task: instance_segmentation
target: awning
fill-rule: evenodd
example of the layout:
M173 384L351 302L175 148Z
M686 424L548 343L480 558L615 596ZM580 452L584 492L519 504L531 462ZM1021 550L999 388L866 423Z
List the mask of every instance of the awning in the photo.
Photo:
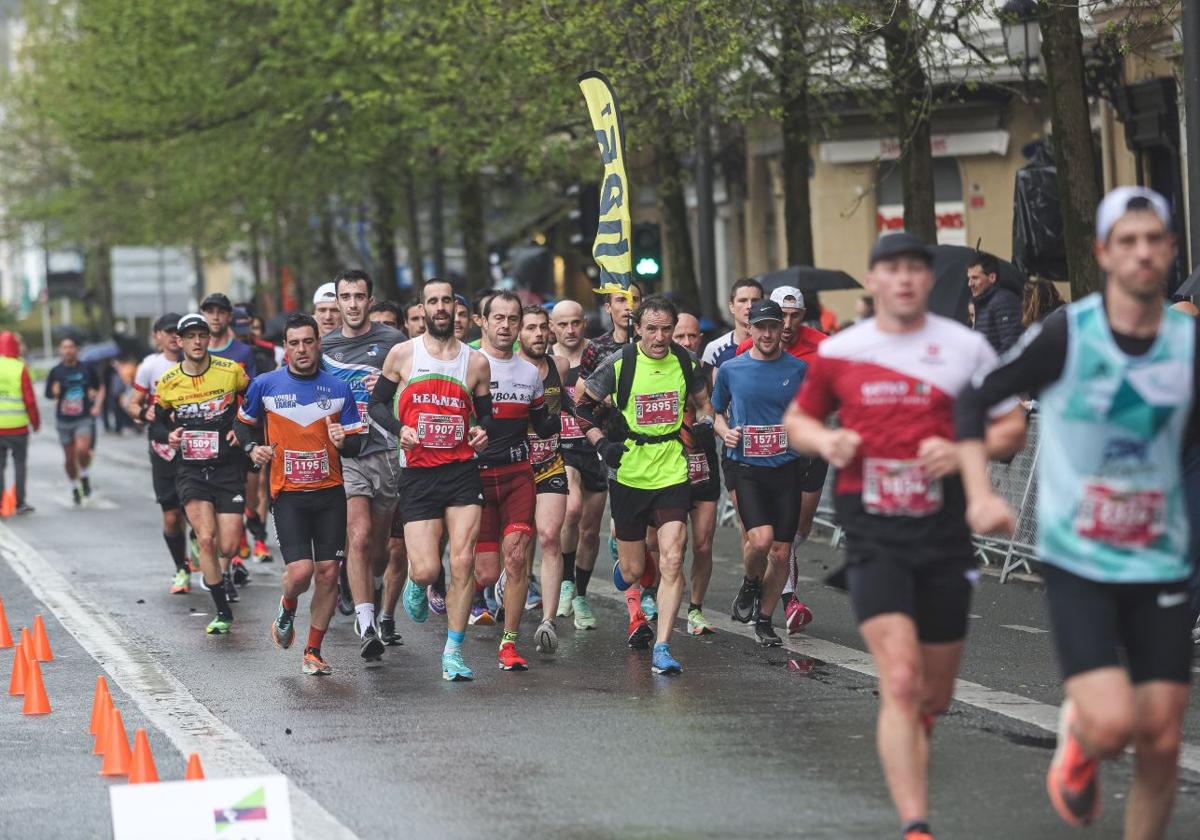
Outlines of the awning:
M951 157L1007 154L1010 133L1005 130L982 131L931 135L932 157ZM823 162L837 164L866 163L878 160L892 160L900 158L901 146L898 138L869 138L823 142L819 144L819 156Z

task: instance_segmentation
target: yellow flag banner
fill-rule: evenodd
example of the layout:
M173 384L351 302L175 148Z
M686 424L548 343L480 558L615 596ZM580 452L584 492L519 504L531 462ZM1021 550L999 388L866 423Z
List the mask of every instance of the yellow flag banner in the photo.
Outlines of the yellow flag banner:
M595 290L597 294L625 293L633 280L628 180L626 175L624 126L615 93L606 77L598 71L588 71L580 76L578 81L588 107L604 169L604 178L600 191L598 227L593 249L593 257L601 272L599 287Z

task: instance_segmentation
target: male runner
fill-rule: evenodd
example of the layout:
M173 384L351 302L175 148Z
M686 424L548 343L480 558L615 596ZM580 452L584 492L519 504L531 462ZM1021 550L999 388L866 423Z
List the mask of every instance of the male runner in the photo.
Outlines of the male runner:
M64 452L65 471L72 484L72 499L77 506L92 493L88 473L96 431L95 419L99 414L104 401L104 388L95 369L79 361L79 341L74 335L66 335L59 343L60 362L49 371L45 387L45 397L56 401L55 416L57 433Z
M424 333L426 328L422 302L418 299L410 299L403 307L403 319L404 329L411 339Z
M982 336L955 322L926 312L933 281L930 250L912 234L898 233L879 238L870 255L866 286L876 299L877 316L824 341L784 422L792 448L818 454L838 469L835 501L837 516L846 531L848 589L861 632L876 664L881 687L876 746L906 840L929 840L927 776L933 716L944 713L950 703L967 628L969 602L978 570L964 515L964 501L953 434L953 402L974 375L993 366L996 354ZM989 431L991 453L1000 458L1018 450L1023 439L1019 407L1012 403L1003 407L1004 421ZM828 429L824 419L837 410L841 427Z
M176 484L178 468L178 451L166 444L154 441L148 428L149 450L153 490L162 513L163 536L175 568L174 579L170 590L170 594L185 594L189 592L191 578L187 555L183 512ZM156 412L155 395L158 382L167 371L179 364L182 357L177 327L181 316L175 313L166 313L155 322L152 337L159 352L146 356L137 368L127 409L131 417L140 425L152 423Z
M764 297L764 290L760 283L752 278L742 278L735 282L730 292L728 307L734 321L734 329L709 342L704 349L702 360L715 371L722 364L735 356L739 345L749 337L749 314L752 303Z
M401 330L400 309L394 302L386 300L379 300L372 303L368 310L368 318L373 323L378 323L396 330Z
M547 438L539 437L531 427L527 434L536 493L535 521L539 546L541 550L541 571L544 588L542 608L543 619L535 633L535 645L540 652L553 653L558 648L554 619L558 613L563 569L561 538L568 497L568 481L565 464L560 448L560 434L554 434ZM547 355L550 333L549 316L541 306L526 306L523 310L518 338L520 346L519 357L536 367L542 381L546 410L551 418L573 413L573 401L564 384L569 366L564 358ZM532 566L533 545L531 541L528 551L528 565Z
M574 625L578 630L595 629L596 621L586 595L598 553L600 528L607 496L607 470L595 449L587 440L577 419L573 414L564 412L561 416L560 446L567 471L569 492L560 542L563 560L563 579L557 616L574 616ZM557 339L553 353L567 362L569 370L562 384L573 390L572 397L578 397L582 357L591 345L586 336L587 323L582 306L575 301L565 300L556 304L549 317Z
M313 298L314 316L322 336L342 327L341 314L337 304L337 296L334 282L322 284L315 292Z
M484 496L476 463L476 452L488 446L487 428L493 422L487 358L454 338L454 292L450 282L433 278L421 287L427 332L416 339L396 345L388 352L381 375L371 394L369 418L397 437L406 459L400 488L405 540L408 550L409 575L402 598L405 611L418 623L428 620L427 586L436 580L441 564L441 538L444 529L449 532L451 577L447 600L447 638L442 657L442 677L448 681L472 680L473 674L460 655L475 585L474 554ZM478 425L469 425L473 414Z
M579 378L586 379L614 352L633 340L632 332L633 314L642 301L642 290L636 283L632 283L624 293L610 293L605 299L602 307L611 320L612 328L597 338L588 341L581 358L579 368ZM586 335L586 321L583 328Z
M991 489L981 439L985 408L1017 392L1038 395L1041 441L1038 462L1038 555L1043 564L1051 623L1068 696L1061 707L1058 745L1046 779L1051 803L1071 826L1093 822L1101 806L1098 776L1099 760L1119 757L1129 745L1135 750L1134 779L1125 810L1125 839L1163 838L1174 801L1182 721L1188 702L1192 654L1187 590L1189 530L1182 478L1183 453L1200 432L1200 340L1195 319L1164 307L1165 284L1177 255L1169 207L1162 195L1142 187L1120 187L1108 194L1097 209L1095 254L1107 277L1104 291L1073 303L1027 332L999 366L959 400L958 415L963 477L969 498L968 523L979 533L1014 530L1012 514Z
M333 670L321 655L321 645L336 603L337 562L345 555L347 507L342 483L344 458L354 458L365 438L357 433L363 422L353 394L346 382L320 369L321 347L316 320L304 313L292 313L285 322L284 335L288 366L255 378L238 413L237 438L253 464L261 468L269 464L273 515L281 553L286 565L282 578L283 596L270 634L277 648L289 649L295 636L294 622L299 596L307 591L315 576L316 585L310 606L310 626L302 660L302 672L311 675L329 675Z
M611 505L619 556L614 566L614 584L623 592L649 571L645 549L647 527L652 524L658 528L659 570L657 641L652 654L652 671L657 674L681 673L681 665L670 655L669 640L683 594L682 562L686 541L686 519L691 504L687 462L679 436L689 398L695 402L697 419L691 433L702 448L712 439L712 411L702 376L697 376L691 355L671 342L678 316L674 303L657 294L644 300L634 314L640 340L611 355L587 380L577 413L589 439L616 474L610 483ZM630 601L629 645L644 648L653 634L641 609ZM614 398L610 422L604 434L598 426L597 409L609 397Z
M460 341L465 341L470 328L471 318L470 308L465 297L460 294L455 294L454 325L454 337Z
M713 542L717 519L717 507L720 495L717 448L715 439L706 447L699 446L689 431L696 422L694 408L688 408L681 433L681 438L688 461L688 471L691 495L690 519L692 536L692 560L687 618L689 634L696 636L711 634L716 631L703 615L703 600L711 579ZM672 338L674 342L695 355L699 352L702 334L698 319L692 314L680 313ZM704 378L706 385L709 379L705 371Z
M364 271L353 269L341 271L334 280L342 327L322 337L323 369L349 384L366 424L359 432L367 437L357 456L342 465L347 505L347 569L356 615L356 631L361 638L360 654L365 661L378 661L385 647L376 624L376 601L382 597L383 579L389 563L388 542L397 499L400 465L393 437L367 417L369 399L390 349L405 340L402 332L368 320L368 313L373 293L373 281ZM394 615L379 616L394 622Z
M176 485L187 518L196 534L203 580L215 603L216 615L206 628L209 634L228 634L234 617L228 603L237 598L234 584L218 557L235 557L242 536L245 480L242 464L244 453L237 446L233 426L238 397L249 388L249 380L242 365L209 352L210 332L208 322L201 314L183 315L177 326L184 356L179 364L160 376L155 393L156 409L151 428L152 439L180 451Z
M800 515L800 478L805 465L791 449L781 421L809 366L781 350L784 310L774 301L755 300L751 307L749 319L753 348L747 353L730 359L718 369L711 401L716 414L715 431L725 444L725 455L738 464L734 479L739 501L738 512L746 537L743 546L744 579L732 608L732 620L755 624L755 639L766 648L783 644L772 626L772 613L788 576L791 548Z

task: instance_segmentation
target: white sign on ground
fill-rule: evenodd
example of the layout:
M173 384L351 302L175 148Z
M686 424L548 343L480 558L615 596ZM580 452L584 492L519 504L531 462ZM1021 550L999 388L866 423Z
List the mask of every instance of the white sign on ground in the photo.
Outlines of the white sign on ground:
M160 840L167 837L177 840L293 840L292 822L287 781L282 775L114 786L109 790L113 824L113 840Z

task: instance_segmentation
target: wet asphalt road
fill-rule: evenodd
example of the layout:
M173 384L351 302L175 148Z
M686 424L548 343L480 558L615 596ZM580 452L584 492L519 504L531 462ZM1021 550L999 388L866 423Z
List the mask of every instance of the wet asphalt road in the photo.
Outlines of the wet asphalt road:
M280 653L269 642L281 564L253 565L230 638L204 636L212 601L197 586L189 596L168 596L170 573L141 439L101 436L93 505L72 510L52 432L41 433L31 451L30 500L39 511L8 524L95 606L183 683L190 693L359 837L755 838L759 837L866 838L899 836L873 747L874 679L783 650L763 651L745 637L725 631L698 641L679 632L672 648L686 672L676 679L651 676L647 654L624 647L624 610L602 572L592 586L600 629L582 634L560 619L560 651L553 657L533 653L531 618L521 628L531 671L517 674L494 670L497 628L470 629L464 651L478 678L471 684L445 684L438 674L444 626L435 616L423 627L401 619L404 647L389 649L381 668L362 667L348 618L336 617L323 649L337 672L327 680L302 676L298 648ZM43 669L54 713L38 720L21 717L17 699L0 697L0 837L110 837L107 794L85 732L98 665L50 614L45 615L57 660ZM938 838L1073 837L1045 803L1044 774L1054 742L1044 730L974 706L959 703L939 724L934 744L932 819ZM1032 584L999 585L988 577L977 596L963 678L1049 704L1058 704L1058 683L1041 593ZM861 650L844 597L811 581L802 593L817 615L810 635ZM733 529L718 533L717 565L706 611L715 616L727 607L740 577ZM1130 775L1128 760L1105 767L1105 814L1087 837L1119 837L1120 811ZM43 609L5 562L0 562L0 590L14 631ZM1200 836L1200 777L1184 775L1170 837ZM162 779L182 778L184 760L153 727L149 733ZM836 558L827 548L812 546L804 573L816 581ZM1193 700L1184 738L1200 744L1200 702ZM145 721L114 685L130 733ZM0 650L0 674L6 687L12 652ZM299 634L308 625L302 601Z

